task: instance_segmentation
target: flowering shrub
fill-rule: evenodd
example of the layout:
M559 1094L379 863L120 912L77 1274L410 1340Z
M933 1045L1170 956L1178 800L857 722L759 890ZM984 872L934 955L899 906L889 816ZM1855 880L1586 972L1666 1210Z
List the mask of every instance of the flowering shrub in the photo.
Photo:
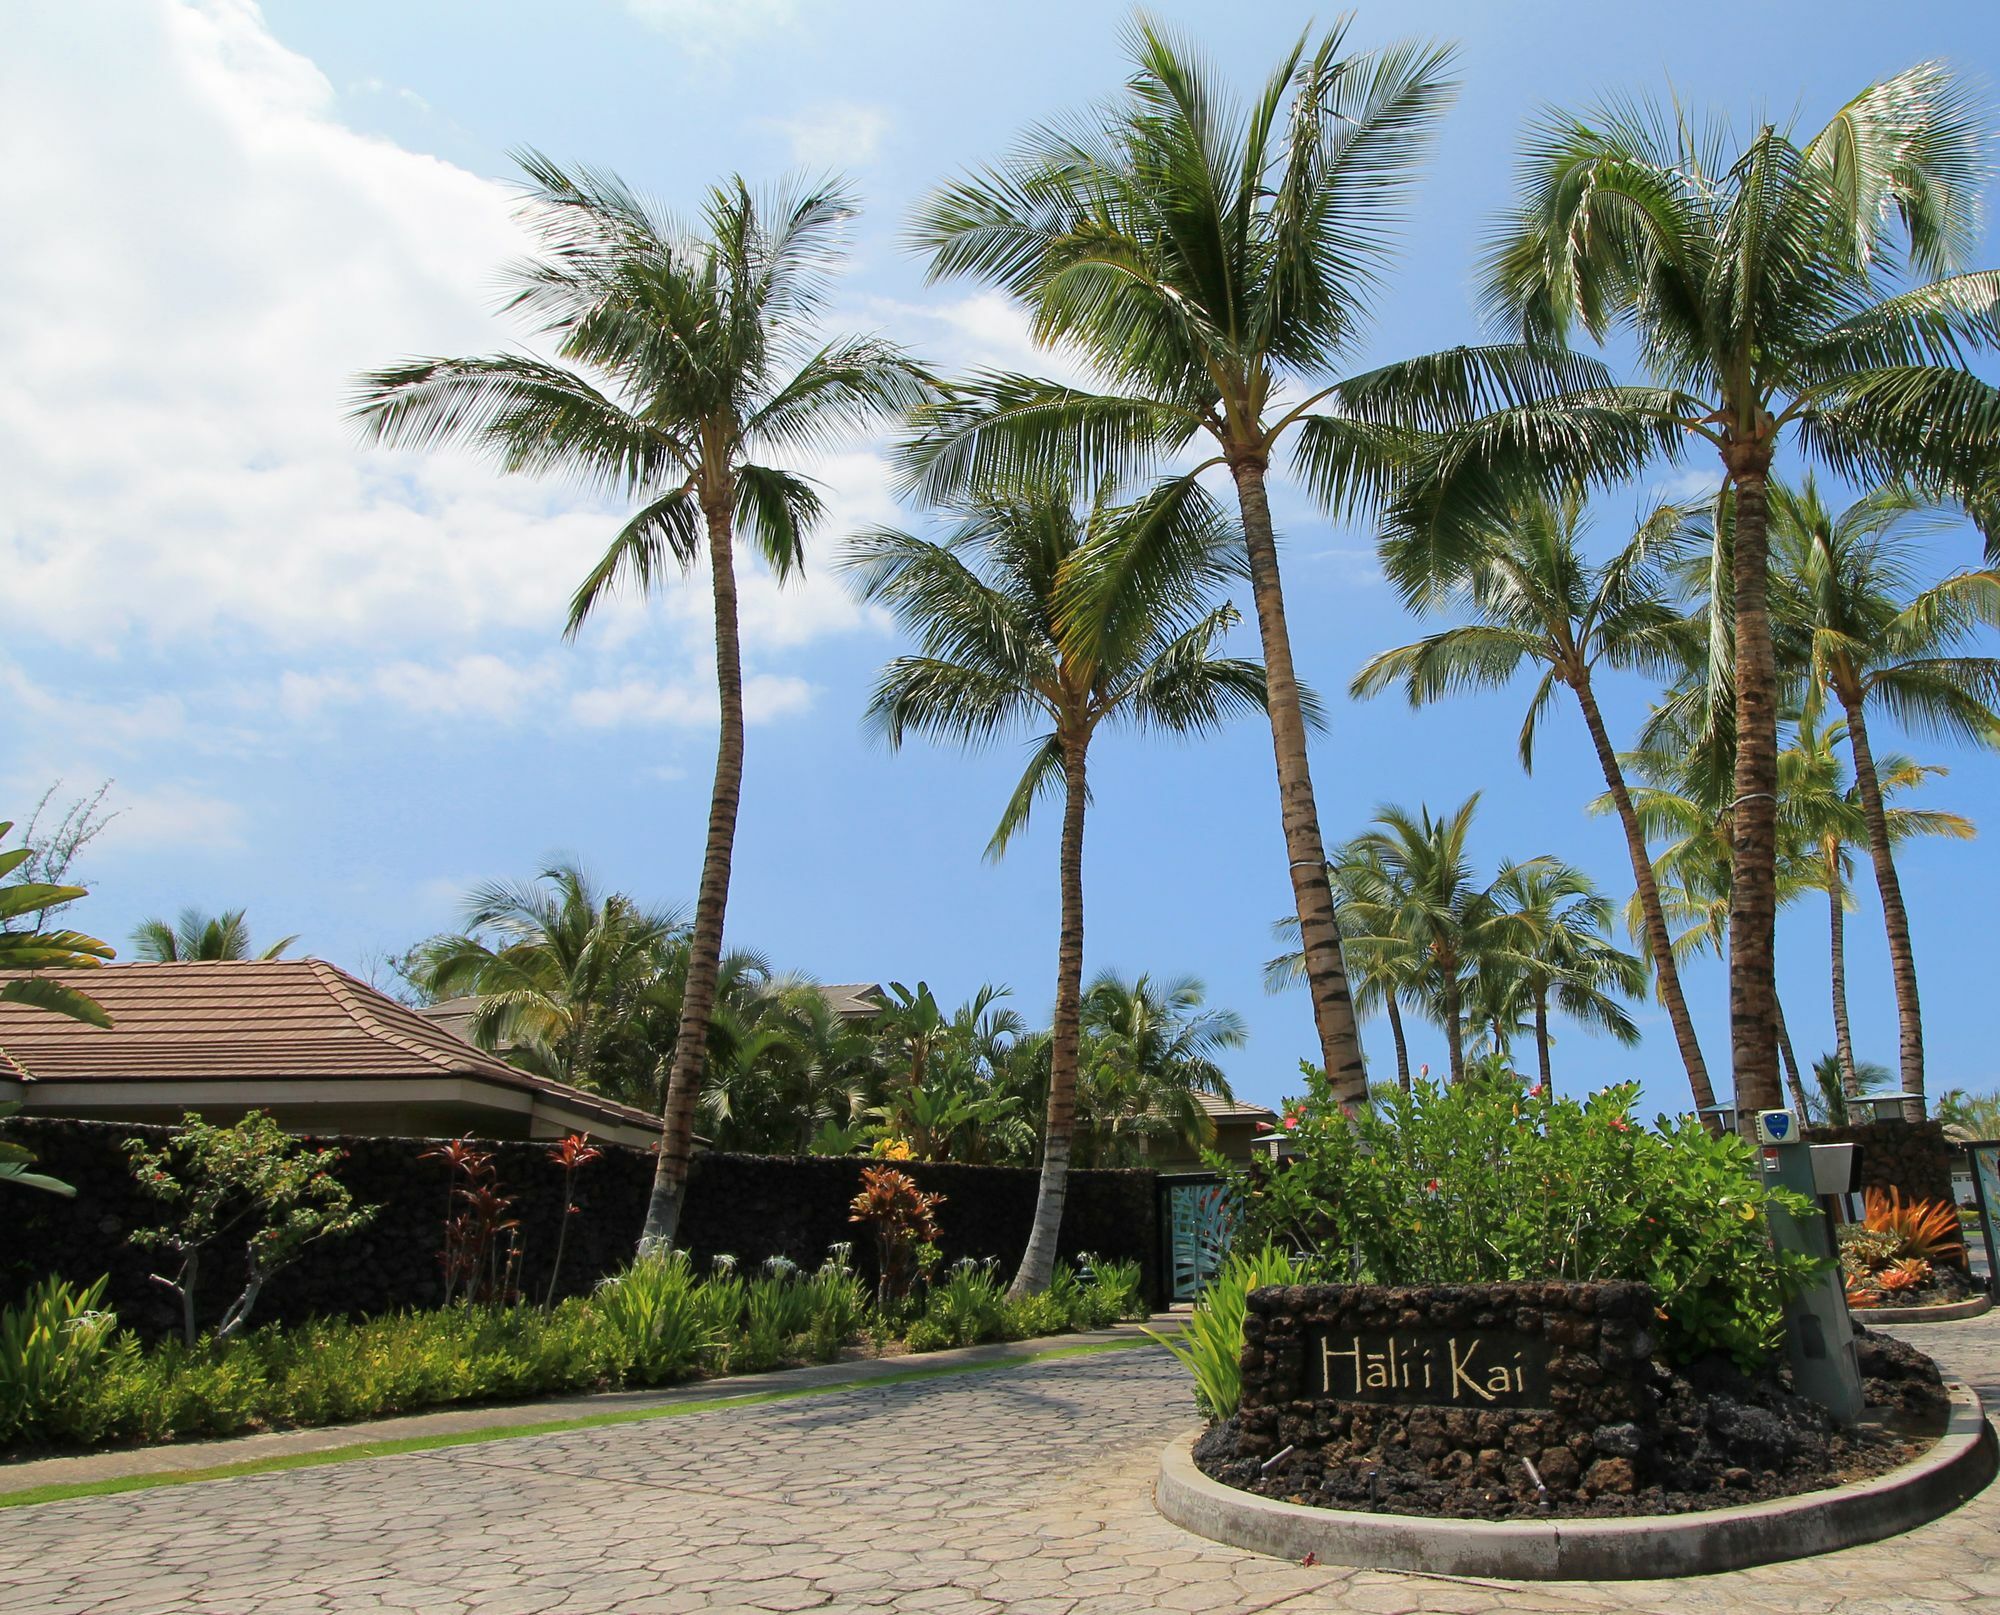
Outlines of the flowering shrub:
M934 1213L945 1197L941 1194L922 1191L909 1175L888 1167L866 1167L861 1172L863 1187L850 1204L851 1221L869 1226L875 1237L880 1301L887 1305L905 1297L921 1261L920 1252L934 1243L939 1235Z
M1420 1081L1357 1118L1344 1115L1317 1071L1307 1066L1308 1092L1290 1135L1298 1155L1275 1169L1234 1173L1246 1220L1240 1238L1253 1248L1267 1241L1308 1254L1324 1279L1403 1284L1557 1280L1644 1280L1660 1297L1663 1345L1678 1359L1722 1349L1747 1367L1768 1359L1781 1341L1781 1305L1816 1270L1812 1259L1773 1250L1762 1214L1771 1203L1804 1213L1810 1202L1760 1184L1749 1147L1735 1136L1713 1137L1691 1119L1661 1120L1656 1131L1632 1124L1637 1085L1612 1086L1582 1101L1561 1099L1506 1072L1472 1072L1451 1088Z

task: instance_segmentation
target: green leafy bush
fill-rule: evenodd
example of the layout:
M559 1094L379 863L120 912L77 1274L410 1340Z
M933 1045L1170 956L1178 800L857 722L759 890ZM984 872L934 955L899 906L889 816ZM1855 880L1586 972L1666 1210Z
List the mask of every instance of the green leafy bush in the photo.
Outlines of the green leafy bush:
M1246 1238L1309 1252L1327 1277L1400 1284L1554 1280L1643 1280L1654 1287L1662 1312L1662 1345L1678 1360L1721 1349L1747 1369L1767 1360L1781 1341L1781 1305L1816 1269L1816 1262L1771 1247L1763 1212L1772 1204L1805 1213L1808 1200L1761 1185L1749 1146L1735 1135L1711 1136L1693 1119L1661 1120L1654 1131L1633 1124L1637 1085L1611 1086L1582 1101L1561 1099L1506 1072L1473 1073L1449 1088L1421 1081L1353 1120L1343 1114L1317 1072L1307 1066L1308 1098L1294 1109L1296 1156L1280 1169L1237 1174Z
M810 1282L810 1318L808 1344L811 1356L817 1361L831 1361L859 1335L868 1313L866 1288L848 1264L852 1247L842 1244L834 1246Z
M1008 1304L991 1262L977 1263L968 1258L954 1263L943 1282L932 1287L923 1319L941 1331L947 1344L961 1347L1006 1337L1009 1320Z
M600 1284L594 1298L628 1377L649 1386L687 1377L694 1371L701 1353L713 1342L699 1294L703 1287L692 1276L687 1255L679 1251L639 1258L630 1268Z
M1103 1327L1116 1321L1142 1321L1151 1314L1144 1295L1140 1264L1135 1260L1110 1263L1085 1254L1080 1260L1091 1271L1092 1281L1088 1289L1094 1295L1091 1327Z
M77 1393L93 1377L116 1332L116 1316L101 1305L109 1279L103 1277L80 1291L66 1281L49 1276L35 1286L20 1305L0 1310L0 1441L82 1433L66 1427L65 1410L77 1401Z
M1268 1244L1254 1251L1244 1248L1232 1253L1201 1291L1183 1333L1174 1336L1145 1331L1166 1348L1192 1373L1197 1406L1211 1419L1223 1419L1235 1413L1241 1396L1241 1358L1248 1293L1255 1288L1301 1282L1305 1269L1281 1248Z
M740 1352L732 1362L744 1371L759 1372L775 1368L793 1352L794 1345L810 1329L813 1318L813 1299L810 1287L799 1279L797 1265L784 1257L768 1258L764 1273L748 1285Z

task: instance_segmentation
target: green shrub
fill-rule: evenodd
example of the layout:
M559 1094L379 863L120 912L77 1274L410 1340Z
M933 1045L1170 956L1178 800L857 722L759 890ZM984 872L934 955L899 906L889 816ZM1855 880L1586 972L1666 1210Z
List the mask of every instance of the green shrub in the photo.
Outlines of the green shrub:
M1309 1097L1294 1109L1296 1156L1279 1169L1235 1174L1244 1212L1242 1237L1313 1252L1328 1274L1368 1282L1413 1284L1548 1280L1642 1280L1654 1286L1663 1313L1662 1344L1677 1359L1722 1349L1746 1369L1769 1359L1782 1338L1781 1305L1817 1268L1812 1259L1772 1249L1763 1215L1767 1205L1808 1212L1808 1200L1760 1184L1749 1146L1734 1135L1711 1136L1693 1119L1661 1120L1656 1131L1632 1124L1637 1085L1611 1086L1583 1101L1560 1099L1505 1072L1473 1073L1447 1089L1420 1080L1408 1095L1396 1090L1356 1119L1344 1115L1317 1072L1307 1066Z
M0 1442L67 1433L64 1414L97 1371L116 1332L116 1315L101 1306L109 1277L103 1277L81 1290L51 1275L38 1283L18 1306L0 1310Z
M807 1339L811 1356L818 1361L833 1361L844 1347L858 1337L868 1312L866 1289L849 1265L850 1245L835 1245L810 1282L810 1321Z
M943 1283L932 1286L922 1321L941 1331L949 1345L966 1346L1004 1337L1008 1322L1008 1304L990 1261L979 1264L966 1257L952 1265Z
M775 1368L793 1352L794 1343L812 1327L813 1297L809 1287L799 1279L797 1265L784 1257L767 1258L764 1273L748 1285L740 1354L734 1365L750 1373Z
M1094 1293L1091 1327L1103 1327L1118 1321L1142 1321L1151 1314L1144 1296L1140 1264L1135 1260L1108 1262L1086 1256L1082 1260L1093 1276L1088 1290Z
M942 1325L933 1322L927 1318L920 1318L908 1326L903 1342L911 1353L927 1353L945 1349L956 1343Z
M1306 1272L1289 1254L1272 1244L1253 1252L1245 1249L1231 1254L1202 1290L1183 1332L1177 1336L1146 1331L1186 1366L1193 1377L1197 1405L1209 1419L1224 1419L1235 1412L1241 1397L1241 1358L1248 1292L1259 1287L1299 1283Z
M702 1353L714 1341L701 1292L708 1287L694 1281L686 1254L678 1251L639 1258L629 1269L600 1283L593 1299L612 1337L612 1347L627 1376L645 1385L655 1385L687 1377L694 1371Z

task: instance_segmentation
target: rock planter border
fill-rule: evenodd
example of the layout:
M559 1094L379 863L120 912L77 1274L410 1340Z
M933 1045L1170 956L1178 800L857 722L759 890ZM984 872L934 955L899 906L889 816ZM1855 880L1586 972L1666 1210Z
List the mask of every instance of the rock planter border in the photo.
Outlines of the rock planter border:
M1864 1327L1879 1324L1908 1324L1957 1321L1980 1317L1992 1309L1993 1301L1989 1295L1980 1295L1959 1302L1931 1305L1900 1307L1872 1307L1857 1310L1854 1316Z
M2000 1467L2000 1452L1977 1395L1964 1384L1949 1381L1950 1409L1944 1436L1918 1459L1865 1482L1750 1505L1672 1516L1484 1522L1330 1510L1272 1500L1216 1482L1197 1468L1191 1454L1199 1429L1167 1445L1154 1497L1160 1513L1176 1525L1218 1542L1299 1562L1310 1553L1323 1563L1369 1568L1523 1580L1630 1580L1709 1574L1827 1553L1896 1535L1945 1514L1981 1490Z

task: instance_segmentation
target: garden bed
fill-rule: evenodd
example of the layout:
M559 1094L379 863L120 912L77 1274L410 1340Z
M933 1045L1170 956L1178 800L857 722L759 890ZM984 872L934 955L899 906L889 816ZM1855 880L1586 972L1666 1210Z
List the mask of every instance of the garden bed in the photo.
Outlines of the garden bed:
M1252 1406L1210 1427L1194 1445L1194 1461L1205 1475L1243 1492L1308 1507L1445 1519L1507 1520L1674 1515L1737 1506L1866 1480L1905 1465L1932 1445L1944 1428L1950 1400L1934 1363L1911 1347L1880 1334L1864 1333L1858 1342L1869 1405L1867 1415L1851 1430L1840 1430L1820 1406L1792 1393L1783 1369L1749 1376L1713 1355L1680 1369L1652 1360L1633 1383L1648 1403L1641 1416L1570 1433L1553 1414L1415 1406L1398 1417L1368 1406L1294 1402L1274 1411Z

